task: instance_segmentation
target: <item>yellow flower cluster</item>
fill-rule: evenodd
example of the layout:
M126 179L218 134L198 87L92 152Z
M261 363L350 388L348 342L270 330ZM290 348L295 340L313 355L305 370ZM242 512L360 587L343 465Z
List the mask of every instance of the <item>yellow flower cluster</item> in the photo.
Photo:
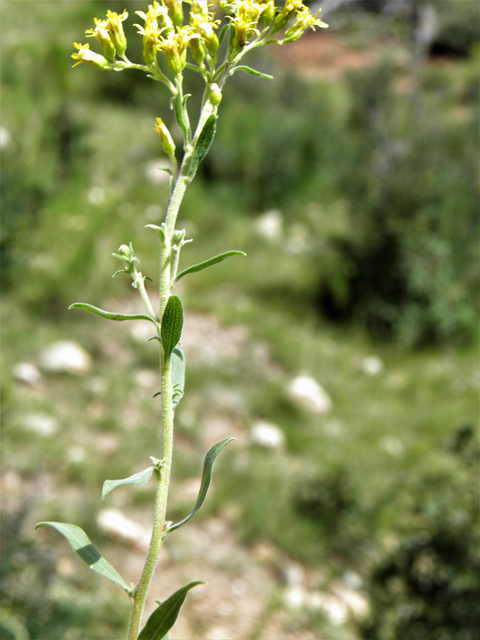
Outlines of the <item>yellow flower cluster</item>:
M144 49L143 53L147 68L158 71L156 60L157 52L161 50L165 54L168 67L174 75L180 75L187 63L187 49L204 74L203 62L206 57L211 65L215 63L220 41L215 32L221 23L206 0L185 0L190 6L189 23L184 25L183 0L154 0L147 12L139 11L135 12L144 20L144 25L135 25L143 38ZM229 47L227 57L232 64L250 42L254 42L256 46L281 31L286 30L283 37L275 41L281 44L296 41L308 28L327 27L318 17L320 11L313 15L301 0L285 0L283 8L275 7L275 0L216 0L217 4L228 15L230 27ZM129 14L125 11L120 15L108 10L106 20L95 19L95 28L87 30L86 35L98 39L104 55L93 54L88 45L75 45L78 51L71 56L80 63L84 62L103 68L112 67L108 60L115 61L118 55L125 61L126 40L122 24Z

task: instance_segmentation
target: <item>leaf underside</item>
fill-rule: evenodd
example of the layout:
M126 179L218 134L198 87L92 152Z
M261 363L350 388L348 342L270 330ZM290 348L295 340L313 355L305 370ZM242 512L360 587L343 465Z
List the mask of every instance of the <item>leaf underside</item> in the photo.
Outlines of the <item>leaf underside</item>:
M180 347L175 347L172 352L171 360L172 366L172 375L173 397L173 408L177 406L184 394L185 384L185 373L186 365L184 352Z
M140 319L147 320L155 324L156 324L153 318L147 315L143 314L132 314L134 315L116 313L108 312L98 308L86 303L75 303L69 306L69 310L72 309L81 309L92 313L106 319L118 321L131 320L136 320Z
M113 566L95 549L87 535L81 528L75 525L71 524L55 522L40 522L35 526L35 530L40 527L47 526L54 528L65 537L79 557L95 572L117 584L129 594L130 588Z
M212 477L213 465L217 456L228 443L236 439L237 438L229 437L218 442L210 448L206 455L204 463L200 488L196 503L191 513L183 520L169 528L168 533L170 533L183 525L191 519L196 514L203 504L206 498Z
M190 583L179 589L166 600L161 603L149 618L145 626L138 637L138 640L164 640L166 635L173 626L184 603L189 590L200 584L206 584L205 581L199 580Z
M102 500L114 489L119 486L124 485L143 485L147 483L150 479L153 473L154 467L150 467L146 469L125 479L115 480L107 480L103 483L102 494Z

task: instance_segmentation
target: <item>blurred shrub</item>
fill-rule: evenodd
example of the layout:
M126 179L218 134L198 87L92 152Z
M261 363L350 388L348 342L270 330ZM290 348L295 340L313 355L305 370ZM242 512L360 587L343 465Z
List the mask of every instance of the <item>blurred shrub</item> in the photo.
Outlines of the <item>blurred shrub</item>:
M323 314L336 320L354 320L367 326L375 335L395 337L410 345L455 337L470 338L475 330L478 314L478 213L480 201L477 183L479 137L475 59L454 75L446 71L424 69L417 79L390 62L350 74L343 83L304 84L301 79L284 76L264 94L251 84L226 103L215 146L206 164L207 170L229 184L247 208L256 211L281 206L292 228L298 223L307 227L308 242L303 256L307 265L314 261L318 272L318 290L312 292L312 301ZM340 207L343 219L336 219Z
M479 448L473 441L473 429L467 426L459 430L448 444L453 458L450 468L421 478L412 485L404 488L409 495L410 508L406 508L401 492L391 508L402 514L402 520L396 527L399 537L396 546L382 555L373 566L366 584L371 603L371 616L362 628L362 637L368 640L420 640L434 638L441 640L476 640L480 626L480 551L478 473Z

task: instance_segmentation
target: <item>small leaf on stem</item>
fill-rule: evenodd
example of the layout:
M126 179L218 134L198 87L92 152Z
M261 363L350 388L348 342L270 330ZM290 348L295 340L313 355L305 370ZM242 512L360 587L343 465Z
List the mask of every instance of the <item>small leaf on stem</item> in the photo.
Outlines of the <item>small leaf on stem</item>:
M212 113L206 121L200 134L194 151L188 176L190 180L193 178L197 170L198 166L207 154L214 137L216 129L216 116Z
M103 483L102 494L102 500L114 489L119 486L124 485L143 485L147 483L150 479L152 475L154 468L150 467L144 470L125 479L117 480L107 480Z
M183 307L179 296L171 295L168 301L164 311L161 323L161 339L165 355L168 358L171 354L173 350L178 343L180 339L183 327Z
M149 618L145 626L138 637L138 640L164 640L165 636L173 626L184 603L189 590L198 585L207 583L202 580L198 580L190 583L179 589L167 599L161 603Z
M80 309L88 311L101 317L106 319L118 321L131 320L138 320L140 319L147 320L155 324L155 320L151 317L147 315L143 314L133 314L133 315L108 312L85 303L74 303L67 308L70 309Z
M174 286L179 280L181 278L188 274L200 271L214 265L219 263L227 258L232 256L239 255L246 256L245 252L233 250L232 251L228 251L213 257L201 263L192 266L184 270L179 274L178 274L173 283Z
M205 458L200 488L196 503L191 513L183 520L169 528L168 533L169 533L177 529L191 519L196 514L203 504L206 498L212 477L213 465L217 456L228 443L237 439L232 437L230 437L220 441L211 447L207 453Z
M177 406L184 394L185 382L185 375L186 365L184 352L180 347L175 347L172 352L172 375L173 397L173 408Z
M273 76L260 72L248 66L242 65L238 66L236 66L232 72L232 76L237 70L240 70L252 75L253 75L269 79L273 79Z
M39 522L34 529L45 526L51 527L55 529L64 536L78 555L92 570L117 584L129 594L131 593L131 589L110 563L104 559L102 555L97 551L86 534L80 527L71 524L55 522Z

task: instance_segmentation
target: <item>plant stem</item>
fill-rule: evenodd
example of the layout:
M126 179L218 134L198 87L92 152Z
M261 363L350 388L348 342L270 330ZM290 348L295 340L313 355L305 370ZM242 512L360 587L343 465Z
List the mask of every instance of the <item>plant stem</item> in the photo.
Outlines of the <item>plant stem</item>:
M128 630L127 640L137 640L139 633L147 596L156 567L166 530L166 512L172 460L173 442L173 421L174 417L173 400L172 373L170 355L167 359L161 346L160 366L162 409L162 465L158 476L154 515L154 520L150 544L141 578L135 592ZM168 207L166 217L165 236L161 241L160 270L160 317L161 319L169 298L172 284L171 272L173 260L172 251L172 240L179 209L188 184L192 180L188 177L192 155L206 119L217 110L208 99L201 112L196 131L188 152L185 153L178 177Z

